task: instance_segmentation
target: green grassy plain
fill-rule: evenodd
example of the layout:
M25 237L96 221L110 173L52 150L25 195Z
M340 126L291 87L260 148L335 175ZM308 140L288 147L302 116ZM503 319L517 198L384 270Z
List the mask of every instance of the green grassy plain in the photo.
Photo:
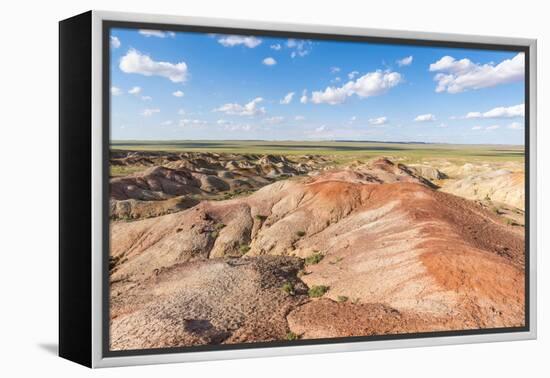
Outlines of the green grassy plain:
M229 141L185 140L187 141L113 141L110 149L117 150L175 152L204 152L254 154L295 155L315 154L330 157L335 163L344 163L359 159L368 159L381 156L397 158L405 162L414 163L427 159L442 159L465 162L472 162L485 161L489 162L510 161L524 161L524 147L507 145L463 145L441 144L407 143L395 143L359 141Z

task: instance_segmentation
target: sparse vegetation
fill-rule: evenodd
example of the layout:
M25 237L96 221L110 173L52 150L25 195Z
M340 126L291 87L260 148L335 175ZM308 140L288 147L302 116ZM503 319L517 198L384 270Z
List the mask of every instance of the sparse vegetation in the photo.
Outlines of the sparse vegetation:
M349 298L346 296L338 296L337 299L337 301L343 303L343 302L347 302Z
M242 255L243 255L250 251L251 247L247 244L242 244L239 246L239 250Z
M290 295L294 295L295 293L293 284L290 282L285 282L282 287L282 291Z
M300 230L296 232L296 234L298 237L302 237L306 235L306 232L302 230Z
M286 335L286 340L290 341L297 340L300 338L297 334L291 331L289 331Z
M322 254L314 252L313 254L305 258L305 264L308 265L313 265L318 263L325 257Z
M262 222L264 222L267 218L267 216L258 214L254 217L258 220Z
M329 287L324 285L313 285L308 291L308 293L309 297L314 298L322 297L329 289Z

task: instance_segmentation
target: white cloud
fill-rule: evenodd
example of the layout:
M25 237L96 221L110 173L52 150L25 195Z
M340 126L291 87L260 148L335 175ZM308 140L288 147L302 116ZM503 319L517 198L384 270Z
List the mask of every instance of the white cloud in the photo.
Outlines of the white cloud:
M325 103L333 105L343 103L346 99L354 94L361 98L365 98L383 94L400 83L402 79L401 75L396 72L384 72L380 70L368 73L360 77L354 81L350 81L340 87L328 87L323 91L316 91L312 92L311 101L316 104Z
M330 67L330 70L331 74L335 74L341 71L340 67L339 67L333 66L335 67Z
M327 129L326 125L322 125L322 126L316 128L315 131L318 132L322 132L327 130Z
M436 119L435 115L434 115L430 113L426 114L419 115L413 120L416 122L432 122L436 120Z
M385 125L386 124L388 120L386 116L380 116L382 117L372 118L368 120L368 121L370 125L377 126Z
M179 122L179 126L183 127L190 126L199 126L207 124L207 121L196 119L181 119Z
M185 115L186 113L187 112L183 109L179 109L177 113L180 115Z
M253 36L249 36L229 35L231 36L226 36L219 39L217 41L225 47L232 47L240 45L243 45L249 48L254 48L262 43L261 39Z
M357 119L357 117L355 116L351 116L353 117L350 117L349 123L354 123Z
M252 126L248 124L242 124L244 125L236 124L229 124L224 127L226 130L233 131L250 131L252 128Z
M215 122L219 125L224 125L231 124L231 121L223 119L220 119Z
M413 60L413 56L409 56L405 57L396 61L396 62L399 67L407 66L411 64L412 64Z
M458 60L450 56L445 56L436 62L431 64L429 68L430 72L440 72L433 77L437 83L436 92L460 93L465 91L491 87L502 84L523 80L524 76L524 53L518 53L514 58L504 60L498 64L490 63L481 65L473 62L466 58Z
M337 83L341 81L341 78L340 77L336 77L330 81L332 82L330 83Z
M167 32L159 30L144 29L140 29L138 33L146 37L153 37L162 38L171 37L175 37L175 33L173 32Z
M293 118L297 121L301 121L305 120L305 117L301 115L298 115Z
M273 66L273 65L277 64L277 62L274 58L270 57L266 57L268 58L263 59L262 63L265 65L269 66Z
M522 123L516 122L514 122L509 125L508 126L509 129L518 130L520 130L524 128L524 125Z
M290 104L292 100L295 93L293 92L289 92L288 94L284 96L284 98L280 100L280 104L284 104L285 105Z
M500 126L498 125L492 125L487 127L486 126L486 130L495 130L500 128Z
M277 43L278 44L274 44L270 46L270 48L276 51L282 50L280 49L282 48L281 44Z
M167 120L163 122L162 121L161 126L169 126L173 124L173 121L171 120Z
M143 96L140 98L144 101L151 101L152 99L152 97L150 96Z
M179 97L183 97L184 96L184 92L180 91L182 90L178 90L174 92L173 91L172 95L179 98Z
M112 86L111 89L111 94L114 96L118 96L123 94L121 93L123 93L121 89L115 86Z
M306 104L308 102L307 91L308 90L303 90L302 95L300 99L300 101L302 104Z
M265 114L266 112L264 107L258 107L258 104L262 102L264 98L258 97L243 105L235 103L228 103L223 105L218 108L214 109L214 111L221 112L231 115L252 116L261 114Z
M141 115L146 116L148 117L153 115L153 114L161 112L160 111L160 109L156 108L147 108L142 111Z
M464 118L470 119L489 118L509 118L524 117L525 108L523 103L515 106L505 107L497 107L483 113L481 112L469 112Z
M288 48L292 50L291 54L291 58L299 57L303 57L308 55L311 52L313 43L309 40L288 39L286 45Z
M159 62L153 60L147 55L141 53L135 49L131 49L121 58L119 66L122 71L126 73L131 73L140 74L146 76L158 76L167 78L173 82L185 82L188 73L188 69L185 62L173 63L159 61Z
M128 89L128 93L133 95L137 95L141 93L141 87L137 86L132 87L129 91Z
M119 48L121 45L120 39L118 37L114 36L110 36L110 45L115 49Z
M281 123L286 119L282 116L275 116L268 118L264 119L264 122L271 124L277 124Z
M360 73L357 71L353 71L347 74L348 78L348 79L352 80Z
M480 126L474 126L473 125L472 130L480 130L483 128Z

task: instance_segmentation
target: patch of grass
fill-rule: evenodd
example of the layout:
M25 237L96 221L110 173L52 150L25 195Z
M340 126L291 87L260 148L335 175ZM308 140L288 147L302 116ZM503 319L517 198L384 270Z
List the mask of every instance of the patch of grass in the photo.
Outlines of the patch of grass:
M298 237L302 237L306 235L306 232L302 230L300 230L296 232L296 234Z
M324 257L325 256L319 253L313 253L313 254L305 258L305 264L308 265L313 265L319 263Z
M297 340L301 337L299 335L291 331L290 331L286 334L285 338L289 341Z
M239 250L242 255L243 255L250 251L251 247L247 244L243 244L239 246Z
M343 302L347 302L349 298L346 296L338 296L337 299L337 301L343 303Z
M308 293L309 297L314 298L322 297L329 289L329 287L324 285L313 285L308 291Z
M282 285L281 290L284 292L290 295L294 295L295 293L293 284L290 282L286 282Z

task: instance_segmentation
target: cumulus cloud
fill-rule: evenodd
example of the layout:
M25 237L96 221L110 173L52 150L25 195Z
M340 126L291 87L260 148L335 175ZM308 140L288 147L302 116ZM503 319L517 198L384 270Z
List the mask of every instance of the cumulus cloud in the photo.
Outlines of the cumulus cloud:
M153 115L153 114L161 112L160 111L160 109L156 108L146 108L148 109L144 109L141 114L144 116L148 117Z
M368 121L370 125L377 126L385 125L386 124L388 120L386 116L380 116L382 117L372 118L368 120Z
M128 89L128 93L133 95L137 95L141 93L141 87L137 86L132 87L129 91Z
M291 58L300 57L305 57L311 52L313 44L311 40L306 40L288 39L286 45L291 50Z
M426 114L419 115L413 120L416 122L432 122L436 120L436 119L435 115L434 115L430 113Z
M300 98L300 103L305 104L309 103L308 102L307 88L306 90L305 88L302 92L302 96Z
M146 37L153 37L162 38L171 37L175 37L175 33L173 32L167 32L159 30L145 29L140 29L138 33Z
M202 120L198 119L183 119L179 120L179 126L183 127L190 126L199 126L207 124L207 121Z
M120 39L118 37L114 36L110 36L110 45L115 49L119 48L121 45Z
M312 92L311 101L316 104L325 103L333 105L343 103L346 99L354 94L361 98L365 98L380 95L385 93L390 89L402 82L402 78L400 74L396 72L384 72L379 70L377 71L368 73L360 77L354 81L349 81L341 87L328 87L323 91L316 91Z
M286 105L291 103L292 100L295 93L293 92L289 92L289 93L285 95L283 99L280 100L280 104Z
M281 44L277 43L278 44L274 44L270 46L270 48L276 51L282 50L280 49L282 48Z
M499 85L523 80L524 76L524 53L518 53L514 58L504 60L498 64L491 63L485 64L477 64L466 58L458 60L450 56L445 56L428 67L431 72L438 72L433 79L437 82L436 92L447 92L452 94L477 89L492 87Z
M178 90L176 91L175 91L171 94L174 96L179 98L184 96L184 92L180 91L182 90Z
M230 124L231 122L231 121L223 119L220 119L215 122L219 125L223 125Z
M121 89L115 86L112 86L110 90L111 91L111 95L116 96L122 95L122 93L123 93Z
M252 126L248 124L229 124L224 126L225 129L231 131L248 131L252 130Z
M277 124L281 123L286 119L282 116L275 116L268 118L264 119L264 123L265 122L269 124Z
M218 38L218 42L225 47L232 47L242 45L249 48L254 48L261 44L262 40L256 37L252 36L247 36L231 35L229 36L225 36L219 39Z
M334 66L335 67L330 67L330 72L333 74L335 74L341 71L340 67Z
M277 64L277 62L274 58L270 57L266 57L268 58L263 59L262 63L265 65L269 66L273 66L273 65Z
M408 56L406 57L405 57L396 61L396 62L399 67L408 66L412 64L413 60L413 56Z
M167 78L173 82L185 82L187 78L188 70L187 66L185 62L173 63L159 61L155 61L147 55L141 53L135 49L131 49L120 59L119 67L123 72L128 73L140 74L146 76L158 76Z
M508 128L511 129L516 130L520 130L524 128L524 124L518 122L514 122L510 124L509 123Z
M348 72L348 76L347 74L349 80L353 80L359 73L358 71L353 71L349 73Z
M464 118L468 119L472 119L489 118L487 119L496 118L509 118L524 117L525 111L524 104L520 104L515 106L505 107L497 107L485 112L469 112Z
M327 130L327 129L326 125L323 125L318 127L314 130L317 132L322 132Z
M213 110L217 112L222 112L226 114L232 115L247 116L253 116L266 113L265 108L257 106L264 100L260 97L258 97L243 105L235 103L228 103L223 105Z

